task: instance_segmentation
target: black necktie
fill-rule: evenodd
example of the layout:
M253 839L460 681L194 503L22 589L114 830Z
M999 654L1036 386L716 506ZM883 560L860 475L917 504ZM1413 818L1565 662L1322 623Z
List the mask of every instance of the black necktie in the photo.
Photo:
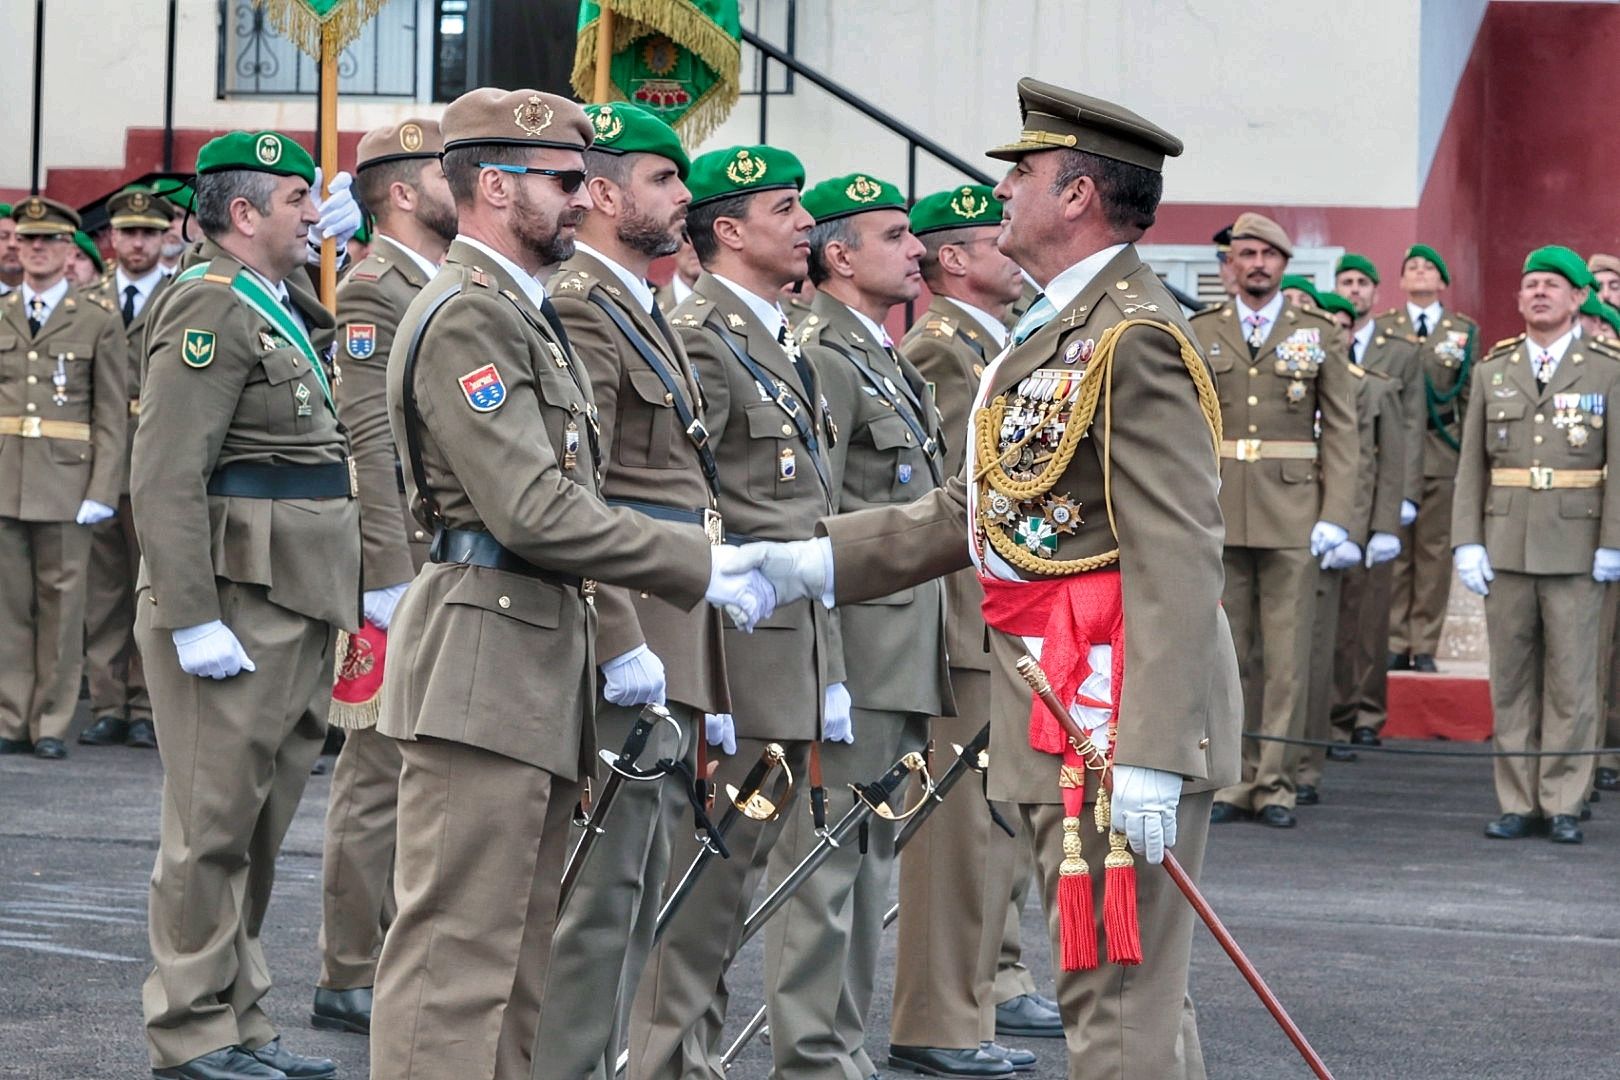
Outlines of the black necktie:
M1416 327L1416 332L1420 338L1426 338L1429 333L1429 326L1426 313L1420 313L1417 320Z
M558 313L548 296L542 300L540 308L542 314L557 337L566 357L571 361L574 355L565 329Z
M655 301L650 312L651 318L669 345L674 349L676 345L676 337L664 314Z
M46 317L45 301L40 297L36 296L29 301L29 310L28 321L32 335L37 335Z
M122 316L123 322L126 327L132 322L136 314L135 301L139 291L136 285L132 284L125 287L122 309Z
M1363 342L1358 338L1352 338L1351 345L1351 358L1353 363L1360 365L1363 348Z

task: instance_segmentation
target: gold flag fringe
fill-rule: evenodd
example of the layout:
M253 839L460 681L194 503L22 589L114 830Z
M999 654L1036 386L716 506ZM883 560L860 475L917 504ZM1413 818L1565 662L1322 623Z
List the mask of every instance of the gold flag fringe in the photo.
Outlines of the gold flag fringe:
M333 698L329 704L328 722L330 726L346 730L357 730L376 727L380 714L381 688L367 701L356 703L346 702ZM334 650L334 683L342 677L343 665L348 651L349 633L339 629Z
M333 52L339 52L352 43L366 24L379 12L388 0L344 0L322 16L304 0L254 0L254 5L265 10L271 24L300 50L319 61L323 34L327 37Z

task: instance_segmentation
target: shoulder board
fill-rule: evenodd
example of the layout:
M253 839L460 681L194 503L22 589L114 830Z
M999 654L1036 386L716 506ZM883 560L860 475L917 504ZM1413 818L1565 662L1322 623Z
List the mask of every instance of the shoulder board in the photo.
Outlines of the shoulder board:
M553 283L555 289L560 293L564 290L578 292L582 294L590 289L592 282L592 276L585 270L570 270L558 276Z
M367 269L363 267L357 267L348 274L348 280L354 281L375 282L380 280L381 274L374 270Z
M1360 378L1364 378L1368 375L1368 370L1355 363L1352 362L1347 364L1348 371L1355 377Z
M1500 340L1493 345L1488 352L1493 353L1517 347L1525 338L1524 333L1516 336Z
M957 327L948 317L938 316L926 321L923 327L923 332L939 337L953 337L957 331Z
M1583 338L1585 347L1611 358L1620 359L1620 343L1610 339L1594 338Z
M470 268L466 271L465 278L467 283L485 288L495 288L495 283L493 278L479 268Z
M1206 316L1217 314L1223 314L1228 312L1229 306L1227 302L1215 302L1193 313L1189 318L1196 319Z
M689 312L685 314L675 316L669 320L672 326L678 326L688 328L695 328L701 326L701 320L695 313Z
M818 327L806 324L802 328L799 332L799 340L801 344L806 344L811 343L812 339L816 337L818 332Z

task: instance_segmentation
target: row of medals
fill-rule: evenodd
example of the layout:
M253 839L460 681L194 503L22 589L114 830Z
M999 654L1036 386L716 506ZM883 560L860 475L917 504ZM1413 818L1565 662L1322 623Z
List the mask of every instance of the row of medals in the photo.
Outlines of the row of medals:
M1010 478L1022 484L1034 480L1038 472L1053 456L1066 428L1074 404L1078 398L1084 370L1040 369L1021 381L1006 408L999 436L1004 466ZM1005 527L1012 527L1018 544L1037 554L1050 554L1056 551L1057 535L1072 535L1083 522L1080 505L1066 496L1050 492L1034 500L1021 502L993 489L986 494L986 509L990 518ZM1008 462L1005 451L1021 442L1016 461Z
M1601 394L1558 393L1553 395L1555 414L1553 421L1554 426L1563 430L1570 446L1577 449L1585 446L1589 439L1591 430L1603 428L1606 409L1606 396Z

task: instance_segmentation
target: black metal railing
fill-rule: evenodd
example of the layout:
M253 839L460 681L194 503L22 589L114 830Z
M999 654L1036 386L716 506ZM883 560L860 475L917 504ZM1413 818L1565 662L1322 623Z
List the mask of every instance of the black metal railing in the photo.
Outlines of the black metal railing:
M317 64L277 31L255 0L219 0L217 97L264 97L313 96L317 91L318 75ZM390 0L338 57L340 92L345 97L416 97L419 57L416 0Z

